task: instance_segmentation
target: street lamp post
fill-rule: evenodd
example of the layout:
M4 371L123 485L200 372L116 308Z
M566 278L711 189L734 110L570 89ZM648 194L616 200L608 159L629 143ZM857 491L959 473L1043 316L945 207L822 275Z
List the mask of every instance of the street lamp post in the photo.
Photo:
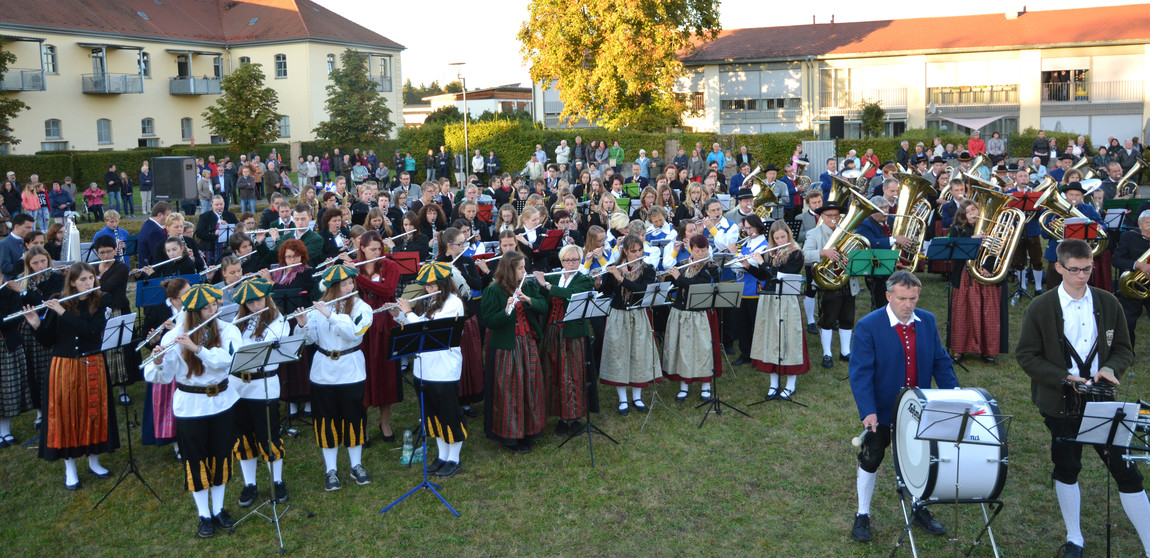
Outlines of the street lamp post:
M469 115L467 106L466 85L465 79L462 73L462 67L466 62L457 62L449 64L456 67L457 73L457 78L460 79L463 98L463 111L464 121L465 143L465 149L463 155L463 173L464 177L470 174L469 166L470 162L469 138L468 129Z

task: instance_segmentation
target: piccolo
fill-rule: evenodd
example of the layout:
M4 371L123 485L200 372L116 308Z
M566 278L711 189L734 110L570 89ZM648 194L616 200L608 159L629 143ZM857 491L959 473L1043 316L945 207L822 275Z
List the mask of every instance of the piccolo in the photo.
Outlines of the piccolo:
M245 321L262 313L266 311L271 307L265 307L248 315L235 319L232 323L233 326L240 323Z
M519 301L514 295L515 293L520 291L529 274L525 273L516 289L513 292L506 309L506 315L510 316L515 308Z
M176 261L182 259L183 255L169 259L155 264L151 264L143 267L151 267L153 270L157 268ZM133 275L143 272L143 268L139 269L133 270L129 273Z
M307 306L309 307L302 308L284 317L285 321L287 321L300 316L310 311L314 310L314 306ZM322 301L326 304L330 304L359 295L358 292L353 292L329 301Z
M166 330L163 326L168 323L175 323L173 318L169 318L155 328L155 330L139 344L137 346L135 350L139 351L144 348Z
M200 275L206 276L222 268L223 264L221 263L206 268L200 272ZM253 251L243 255L237 257L241 263L247 258L256 253L254 250Z
M708 255L708 257L704 259L696 261L689 261L683 264L676 266L670 269L678 270L691 266L708 262L712 260L712 256ZM664 275L668 274L672 270L664 270L657 275Z
M620 265L618 264L614 264L614 267L625 267L629 266L634 263L642 260L646 257L644 256L627 262ZM607 267L604 267L591 274L591 277L598 277L606 273L607 273Z
M379 308L374 310L373 309L373 313L379 313L391 310L398 307L398 303L393 303ZM412 303L429 298L434 296L439 293L429 293L409 300L408 299L408 303Z
M281 229L277 228L262 229L258 229L250 231L243 231L250 236L254 236L260 234L268 234L273 231L280 233L291 232L291 231L310 230L310 227L295 227L291 228L285 228Z
M17 319L30 312L38 312L48 307L46 303L27 310L23 310L11 314L4 318L3 322L6 322ZM62 302L81 297L93 292L100 290L100 287L94 287L82 292L58 299L57 302Z
M140 366L141 370L145 368L149 362L152 362L158 359L162 359L164 355L174 348L180 345L174 341L171 344L164 346L160 352L149 356ZM189 337L205 326L215 321L221 312L219 310L203 322L191 330L183 334L189 336Z

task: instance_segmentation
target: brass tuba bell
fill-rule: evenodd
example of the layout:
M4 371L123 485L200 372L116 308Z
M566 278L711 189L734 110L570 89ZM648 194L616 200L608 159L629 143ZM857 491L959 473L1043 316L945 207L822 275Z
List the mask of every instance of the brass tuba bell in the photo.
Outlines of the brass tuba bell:
M1039 225L1050 237L1059 241L1064 240L1065 236L1065 219L1070 218L1086 218L1077 208L1072 206L1060 192L1057 185L1044 190L1035 205L1048 210L1039 217ZM1091 246L1093 256L1097 257L1106 247L1108 239L1104 230L1098 229L1098 239L1087 241Z

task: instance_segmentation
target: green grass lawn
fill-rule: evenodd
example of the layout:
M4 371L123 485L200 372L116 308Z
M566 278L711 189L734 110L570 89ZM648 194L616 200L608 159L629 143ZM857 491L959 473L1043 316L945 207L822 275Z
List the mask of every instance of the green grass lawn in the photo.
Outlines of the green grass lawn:
M849 441L861 431L843 362L826 371L817 365L798 381L797 399L811 406L747 405L763 397L768 377L746 366L724 375L717 387L725 400L748 411L750 419L731 412L709 417L701 430L696 388L689 403L674 403L677 385L665 382L657 389L666 406L655 406L644 429L642 413L620 418L614 411L614 389L600 390L605 412L595 418L598 425L621 442L618 446L596 436L593 469L585 437L557 449L560 440L549 431L530 455L516 455L483 438L481 422L469 423L471 438L463 445L463 472L442 482L442 493L462 515L455 519L431 492L419 492L383 516L378 511L420 481L418 469L399 466L399 450L377 439L363 454L374 483L359 487L349 480L346 451L340 450L341 491L325 493L321 455L310 434L287 440L285 475L293 505L281 521L287 550L295 556L501 556L505 555L552 556L880 556L888 553L901 528L890 454L882 466L872 508L875 542L864 546L848 540L855 509L855 450ZM94 479L79 462L84 489L70 493L63 488L63 464L37 460L35 450L16 447L0 451L0 536L7 556L30 556L60 549L62 554L102 556L274 555L275 527L258 519L242 523L233 535L197 540L195 509L169 448L135 446L143 475L165 501L159 504L131 477L95 512L91 508L115 481ZM986 388L998 401L1002 411L1015 416L1009 440L1010 466L1003 497L1007 504L994 529L1003 556L1048 556L1063 542L1064 531L1049 477L1048 437L1029 398L1028 381L1009 354L993 366L967 358L969 373L957 370L962 386ZM1106 477L1098 459L1088 450L1084 457L1082 517L1088 552L1098 556L1105 546ZM976 507L961 506L956 524L953 506L934 506L936 516L965 542L973 538L980 515ZM1136 556L1142 548L1114 493L1114 556ZM938 276L928 276L920 306L945 319L945 294ZM915 531L920 552L927 556L954 553L951 543ZM416 421L417 402L409 395L392 416L398 433ZM241 486L238 465L227 492L227 508L238 519L242 512L235 503ZM23 442L31 436L32 413L15 421L14 434ZM117 475L127 459L126 447L102 460ZM1131 397L1146 396L1150 379L1135 378ZM143 384L131 388L137 411L142 405ZM259 470L261 491L271 486L262 462ZM1011 311L1012 327L1020 323L1024 303ZM813 356L819 356L817 335L808 337ZM1145 346L1150 334L1142 323L1139 346ZM859 317L869 305L859 296Z

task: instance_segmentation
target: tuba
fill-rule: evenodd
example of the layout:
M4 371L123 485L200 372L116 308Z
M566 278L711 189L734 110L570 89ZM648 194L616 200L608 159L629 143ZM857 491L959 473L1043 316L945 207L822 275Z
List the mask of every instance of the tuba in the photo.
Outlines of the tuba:
M1081 212L1070 204L1058 190L1057 186L1046 188L1036 202L1036 206L1048 210L1039 217L1039 225L1053 239L1060 241L1065 238L1065 218L1086 218ZM1105 231L1100 229L1098 233L1099 239L1089 241L1093 256L1096 257L1104 251L1108 240Z
M1018 246L1026 221L1026 214L1019 209L1007 207L1012 197L984 187L971 184L969 198L979 206L979 215L974 231L974 236L983 235L983 240L976 258L967 261L966 265L972 279L984 284L993 285L1002 281L1010 271L1014 253ZM985 269L990 262L994 264L988 275Z
M831 204L847 207L851 204L851 200L850 192L855 191L855 186L850 180L839 176L831 176L832 184L830 193L824 198L824 204Z
M778 205L778 199L771 186L766 184L763 180L758 178L757 175L761 170L761 166L757 166L744 180L744 184L751 183L751 192L754 197L753 202L753 212L765 221L769 219L770 208Z
M1096 170L1090 166L1091 162L1090 157L1083 156L1075 163L1070 168L1070 170L1077 170L1081 172L1083 181L1097 178L1098 175Z
M1120 276L1118 285L1121 293L1127 298L1134 300L1145 300L1150 297L1150 278L1144 273L1135 269L1135 270L1123 272ZM1150 250L1148 250L1138 257L1137 262L1150 263Z
M1131 167L1120 179L1117 184L1116 191L1116 197L1133 197L1137 194L1138 184L1133 178L1144 166L1149 166L1145 160L1139 157L1135 156L1135 161Z
M929 226L933 209L927 198L937 196L937 192L927 179L917 175L896 173L892 176L899 181L896 211L893 215L894 219L891 229L891 236L906 236L912 241L909 247L898 247L899 255L898 268L903 269L916 270L920 259L924 238Z
M872 214L881 210L860 194L852 189L848 189L846 195L854 200L849 210L827 241L822 249L835 249L845 257L854 250L871 248L869 242L864 236L853 233L854 229ZM812 267L813 279L819 288L826 290L837 290L844 287L850 279L845 265L830 259L824 259Z

